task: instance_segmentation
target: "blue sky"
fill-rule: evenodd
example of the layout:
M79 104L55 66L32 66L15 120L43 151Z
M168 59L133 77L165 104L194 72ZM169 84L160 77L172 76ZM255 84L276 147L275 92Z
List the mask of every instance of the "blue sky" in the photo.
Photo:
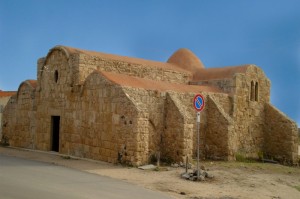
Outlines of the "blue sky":
M0 90L16 90L21 82L27 79L36 79L36 63L37 59L46 55L49 49L57 45L63 45L109 53L160 61L166 61L173 52L182 47L189 48L200 58L207 68L212 67L228 66L246 64L255 64L263 69L272 82L271 95L271 102L282 111L300 124L300 12L300 1L296 0L194 0L151 0L147 1L135 0L118 1L114 0L28 0L24 1L16 0L0 0Z

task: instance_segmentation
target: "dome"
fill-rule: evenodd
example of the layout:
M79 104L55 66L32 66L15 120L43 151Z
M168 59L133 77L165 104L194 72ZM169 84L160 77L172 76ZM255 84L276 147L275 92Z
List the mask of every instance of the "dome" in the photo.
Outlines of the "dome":
M184 69L194 73L199 70L205 68L203 64L199 58L191 51L190 50L185 48L182 48L178 50L168 59L167 63L170 63L175 64L180 67Z

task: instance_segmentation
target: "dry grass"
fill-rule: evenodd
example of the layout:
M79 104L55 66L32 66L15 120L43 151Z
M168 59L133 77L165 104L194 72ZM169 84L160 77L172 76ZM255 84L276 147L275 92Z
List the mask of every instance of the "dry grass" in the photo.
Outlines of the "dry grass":
M300 185L296 186L293 187L296 188L299 192L300 190Z

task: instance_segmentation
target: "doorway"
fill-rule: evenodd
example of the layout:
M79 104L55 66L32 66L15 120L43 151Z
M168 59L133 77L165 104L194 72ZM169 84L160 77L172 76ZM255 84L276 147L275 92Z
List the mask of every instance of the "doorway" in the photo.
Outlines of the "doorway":
M52 128L51 147L51 151L54 151L59 152L59 136L60 132L59 134L60 128L60 116L52 116L51 119Z

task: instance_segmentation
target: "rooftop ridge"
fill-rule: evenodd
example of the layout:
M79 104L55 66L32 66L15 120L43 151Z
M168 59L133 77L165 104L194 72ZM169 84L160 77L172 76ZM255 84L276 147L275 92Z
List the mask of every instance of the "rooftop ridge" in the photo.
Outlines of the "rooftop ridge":
M68 52L68 54L76 54L76 53L80 54L84 54L90 56L101 57L106 59L118 61L125 62L133 64L140 64L146 66L161 68L167 70L169 70L181 72L190 73L190 71L181 67L177 64L165 62L156 61L133 57L117 55L94 51L86 50L81 49L67 46L63 46L59 45L51 49L49 53L53 50L58 48L62 48Z

